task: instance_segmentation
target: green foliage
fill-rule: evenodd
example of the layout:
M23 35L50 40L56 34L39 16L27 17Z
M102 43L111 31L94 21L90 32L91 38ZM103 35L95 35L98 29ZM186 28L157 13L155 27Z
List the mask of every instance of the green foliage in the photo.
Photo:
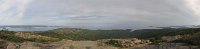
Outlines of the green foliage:
M165 36L169 36L184 35L192 35L200 31L200 28L194 28L178 29L148 29L138 30L131 32L129 31L131 30L95 30L79 29L72 29L74 28L70 29L69 28L67 29L58 29L44 32L36 33L40 35L52 37L62 39L80 40L92 40L107 39L116 39L131 38L138 38L147 39L151 38L150 40L155 44L161 43L165 43L168 41L162 40L161 41L161 37ZM189 39L188 37L188 39L184 39L185 41ZM188 43L191 41L186 42Z
M119 41L115 40L110 40L107 42L105 43L111 45L118 47L125 47L122 45L121 44Z
M149 29L137 30L132 33L135 33L134 36L140 38L152 38L166 36L170 36L183 35L189 35L194 34L198 32L200 32L200 28L189 28L185 29Z
M194 45L200 45L200 41L199 43L200 39L200 35L199 37L200 33L200 32L193 34L186 37L187 38L182 38L181 40L182 42Z
M200 39L200 35L199 37L200 33L200 32L192 34L191 34L184 37L180 39L179 39L171 42L182 43L186 43L190 45L200 45L200 41L199 43Z
M50 41L52 40L47 40L39 38L33 38L25 39L21 37L18 37L14 35L16 32L10 31L0 31L0 39L7 40L8 41L15 42L19 43L27 41L36 42L54 42L56 40Z
M29 38L31 39L26 39L27 41L36 42L48 42L48 40L37 38Z
M189 37L188 40L191 41L191 44L198 45L200 45L200 41L199 43L200 39L200 32L195 34L194 34Z
M167 43L167 41L161 39L160 37L155 37L157 38L152 38L148 39L153 43L151 44L156 44Z
M177 40L171 41L174 43L185 43L190 45L194 45L191 43L193 42L188 39L179 39Z
M25 40L25 39L18 37L13 34L16 32L8 31L0 31L0 39L2 39L14 42L24 42Z
M141 38L149 39L154 43L152 44L166 43L167 41L162 40L161 37L166 36L174 36L179 35L184 36L180 39L178 39L174 41L171 42L180 43L185 43L195 45L200 45L200 41L199 43L200 39L200 35L199 37L200 33L200 28L186 28L184 29L151 29L137 30L133 32L138 34L136 36L136 37Z
M44 32L36 33L37 34L45 36L47 36L61 39L65 39L78 40L94 40L105 39L116 38L120 39L121 38L134 38L132 37L131 36L132 32L131 32L128 30L91 30L81 29L69 31L65 31L65 30L69 30L70 29L66 29L63 31L59 30L58 32L58 28L57 30L53 30ZM81 30L79 33L78 30Z
M66 29L57 29L48 31L40 32L36 32L35 34L51 37L55 38L59 38L60 40L64 39L79 40L91 40L108 39L117 39L132 38L136 38L149 39L154 43L163 43L167 41L161 40L161 37L165 36L169 36L184 35L188 35L190 36L186 36L183 38L178 40L172 41L175 42L182 42L191 44L200 45L199 40L200 42L200 36L198 35L200 35L199 31L200 33L200 28L194 28L178 29L150 29L136 30L132 32L128 29L129 30L95 30L79 29L70 28ZM48 42L50 41L48 40L38 38L36 39L37 38L23 39L25 38L18 37L14 35L17 32L9 31L0 31L0 37L1 39L15 42L22 42L26 41L39 42ZM119 44L115 41L111 41L113 40L109 41L109 44L113 44L115 43ZM55 41L53 40L51 41L50 42L51 42ZM121 46L119 45L114 45L117 46Z

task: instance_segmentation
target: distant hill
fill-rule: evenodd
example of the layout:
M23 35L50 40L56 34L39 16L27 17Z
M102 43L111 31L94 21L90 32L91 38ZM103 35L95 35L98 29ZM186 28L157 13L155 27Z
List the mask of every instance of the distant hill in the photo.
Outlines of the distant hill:
M27 28L40 27L61 27L59 26L55 26L43 25L4 25L0 26L0 28L8 28L6 27L15 28Z

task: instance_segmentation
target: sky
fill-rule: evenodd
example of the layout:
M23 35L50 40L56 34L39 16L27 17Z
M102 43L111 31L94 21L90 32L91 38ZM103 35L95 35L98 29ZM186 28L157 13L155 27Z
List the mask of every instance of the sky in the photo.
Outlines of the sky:
M147 26L166 26L187 25L199 25L200 23L200 0L0 0L0 25L60 25L73 27L88 28L109 28L113 29L128 28L141 28Z

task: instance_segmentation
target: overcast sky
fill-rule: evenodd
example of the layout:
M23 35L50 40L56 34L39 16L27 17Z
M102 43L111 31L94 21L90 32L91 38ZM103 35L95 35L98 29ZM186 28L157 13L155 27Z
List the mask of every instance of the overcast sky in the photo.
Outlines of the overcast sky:
M165 26L186 25L196 25L200 24L200 0L0 0L0 25L60 25L78 27L102 28L132 28L140 26Z

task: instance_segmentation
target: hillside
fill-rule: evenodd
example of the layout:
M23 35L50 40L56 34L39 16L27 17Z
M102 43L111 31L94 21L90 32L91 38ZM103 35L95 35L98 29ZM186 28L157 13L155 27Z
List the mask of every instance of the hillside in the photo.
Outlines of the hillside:
M169 36L183 35L189 34L193 34L199 32L200 32L200 28L191 28L179 29L175 29L171 28L173 29L148 29L136 30L131 33L134 33L134 37L135 36L139 38L151 38L156 37Z
M200 33L200 28L187 28L183 29L151 29L137 30L132 32L135 33L137 32L138 33L133 35L136 35L134 36L138 38L149 39L153 42L156 43L160 43L164 42L165 43L170 43L168 42L172 43L171 42L175 43L173 42L178 43L185 43L193 45L200 45L200 43L197 41L200 41L200 35L199 37Z
M51 42L58 41L58 39L57 38L53 38L51 37L38 35L34 33L25 33L10 31L2 31L4 30L0 31L0 39L8 41L13 42L19 43L28 41L33 42Z
M120 39L121 38L132 38L132 36L130 30L92 30L84 29L80 29L70 28L72 29L68 28L59 28L61 29L57 29L43 32L37 33L35 34L43 35L44 36L48 36L62 39L66 39L67 37L67 39L76 40L94 40L105 39L116 38Z
M29 41L29 42L44 43L51 43L58 42L63 40L72 41L96 41L104 39L124 39L137 38L146 40L150 40L151 44L155 45L156 44L174 43L183 43L191 45L200 45L199 40L200 42L200 28L194 28L176 29L145 29L132 31L128 29L126 30L92 30L86 29L68 28L62 28L58 29L52 30L40 32L21 32L7 31L3 31L5 30L0 31L0 39L5 40L10 42L21 43ZM115 45L112 40L111 41L111 45ZM120 46L123 42L118 41L121 43L119 44ZM132 43L131 41L130 43ZM108 44L110 44L109 42Z
M148 39L154 42L154 43L167 42L181 42L191 44L195 43L196 41L200 41L200 40L195 40L195 39L200 37L198 35L200 31L200 28L192 28L176 29L172 29L174 28L168 29L143 29L139 30L131 31L127 29L128 30L94 30L84 29L68 28L59 28L61 29L57 29L43 32L37 33L35 33L40 35L52 37L62 39L79 40L92 40L109 39L120 39L133 38ZM166 39L168 40L163 40ZM185 38L186 37L188 38Z

